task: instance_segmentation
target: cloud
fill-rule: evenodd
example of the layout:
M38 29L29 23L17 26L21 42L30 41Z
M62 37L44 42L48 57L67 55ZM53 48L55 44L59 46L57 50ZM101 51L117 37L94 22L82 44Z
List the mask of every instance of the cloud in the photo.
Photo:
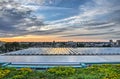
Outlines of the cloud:
M93 27L86 27L87 30L104 30L110 28L108 29L113 28L116 26L115 23L108 23L102 22L104 23L99 23L95 22L97 23L91 23L86 25L91 26Z
M86 4L82 5L80 5L80 7L79 11L82 11L82 14L81 12L77 15L76 16L72 16L68 18L61 19L56 21L50 22L52 28L52 26L57 26L54 28L58 28L58 29L63 27L64 28L73 28L74 30L69 34L75 33L75 35L70 35L70 37L74 36L92 36L92 35L96 36L97 39L98 35L101 35L105 33L96 34L96 32L97 31L101 31L105 32L106 35L106 31L108 33L112 31L120 31L119 28L120 30L119 24L120 26L120 4L118 0L112 1L113 0L108 1L110 0L92 0L92 2L88 1ZM89 31L89 33L93 33L91 34L81 34L83 35L79 34L82 32L78 32L77 35L76 35L75 29L80 29L82 30L79 31L85 32L81 29L82 28L83 28ZM114 34L110 34L114 36ZM97 30L95 31L93 30Z
M103 32L95 33L83 34L77 34L62 36L65 37L77 37L81 36L84 37L85 35L85 37L98 36L102 36L106 35L104 36L108 35L108 36L112 34L118 34L120 32L118 31L115 31L111 32ZM106 36L106 38L107 38L107 37Z
M64 0L6 0L0 2L0 37L6 37L10 36L11 37L23 35L44 35L42 36L49 35L57 35L63 37L77 37L81 38L85 36L90 37L94 36L96 38L106 36L106 38L111 38L115 36L117 36L115 38L120 37L118 33L119 33L120 29L119 24L120 26L120 5L119 0L86 0L82 2L81 1L83 0L76 0L78 1L72 0L68 1ZM78 3L69 4L75 1Z
M44 24L41 19L35 16L30 15L32 14L32 10L30 8L26 7L23 5L17 2L10 0L6 1L1 1L0 4L0 32L5 35L1 35L1 37L5 36L3 37L11 36L22 35L20 34L25 33L27 32L27 28L34 26L38 26L39 27L44 25ZM4 34L5 32L9 34Z

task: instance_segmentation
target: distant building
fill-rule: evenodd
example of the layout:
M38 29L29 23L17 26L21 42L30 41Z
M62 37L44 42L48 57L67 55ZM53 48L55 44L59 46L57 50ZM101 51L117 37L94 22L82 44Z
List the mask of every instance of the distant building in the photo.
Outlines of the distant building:
M117 40L116 43L117 46L120 46L120 40Z
M94 44L95 47L101 47L105 44L102 43L98 43L100 44Z
M110 46L114 46L116 44L112 41L114 40L109 40L109 44Z
M60 47L61 45L61 43L57 43L56 42L55 47Z
M77 45L77 43L72 41L68 41L67 44L69 47L76 47Z

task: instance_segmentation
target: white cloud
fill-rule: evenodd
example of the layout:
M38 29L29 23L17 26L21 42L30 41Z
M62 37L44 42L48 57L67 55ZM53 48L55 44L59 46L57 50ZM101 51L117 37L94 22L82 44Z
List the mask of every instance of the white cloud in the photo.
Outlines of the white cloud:
M84 5L80 6L80 11L84 11L83 12L75 16L72 16L68 18L58 20L50 22L47 22L51 25L47 26L44 27L48 27L50 26L51 29L56 28L58 29L63 28L68 28L73 27L74 30L70 31L72 32L67 35L69 35L73 33L76 33L76 30L75 31L74 26L75 28L84 33L83 29L80 28L90 27L89 24L101 22L108 22L105 24L98 25L96 24L95 26L93 25L95 27L100 27L97 29L96 30L96 31L90 30L89 29L89 33L93 33L94 36L96 36L96 38L98 38L97 35L94 35L96 32L97 30L99 32L99 28L104 26L106 27L109 26L113 26L114 30L113 31L113 32L116 31L115 28L116 29L118 30L117 31L120 31L118 26L117 25L115 21L111 21L111 19L106 19L107 20L106 21L102 19L105 19L103 16L110 16L112 17L111 18L115 16L111 16L111 13L113 13L115 11L120 10L120 6L118 5L115 4L117 3L112 3L112 1L106 0L94 0L92 1L97 4L93 5L92 4L94 3L90 4L92 3L87 3ZM104 29L101 31L106 32L110 32L110 30L110 28L106 28L108 29ZM109 35L107 34L110 39L110 37L111 36L115 35L110 33L110 35L110 36ZM76 28L76 24L79 27L77 28ZM80 34L80 32L77 32L77 34ZM105 36L104 38L106 37L107 39L106 35L102 35ZM66 31L67 33L67 30Z
M46 1L44 0L13 0L19 2L23 4L37 4L41 5Z
M102 33L100 31L100 34L107 34L110 38L110 36L112 37L115 33L111 32L111 35L108 34L108 32L113 31L120 31L119 28L120 30L119 26L120 24L116 24L116 20L118 21L120 20L119 17L120 14L114 11L118 11L120 10L120 6L113 1L111 0L92 0L93 2L88 1L86 4L82 5L80 5L79 10L77 8L79 14L66 18L53 21L45 21L46 25L42 22L48 17L41 15L41 13L35 11L42 11L47 10L45 11L52 10L67 10L72 11L74 10L70 8L58 7L51 6L47 6L45 5L52 4L57 4L62 0L48 0L46 3L46 0L14 0L17 2L11 3L7 3L1 6L1 3L0 5L0 9L5 8L8 10L14 9L13 11L13 15L8 12L3 12L3 14L0 10L1 15L0 18L2 18L4 17L4 21L7 22L15 18L20 18L15 16L21 16L25 17L21 19L18 21L21 22L11 27L14 27L20 30L26 30L22 32L28 33L26 32L33 32L37 31L37 32L33 34L43 34L43 35L48 34L60 35L61 36L68 35L77 34L73 36L76 36L80 34L84 34L83 35L85 36L89 36L89 33L96 37L93 38L98 38L98 37L95 33L99 33L99 29L102 27L106 27L111 26L108 28L101 29L103 30L101 31L105 33ZM12 15L12 17L7 18L8 16L8 14ZM90 29L86 29L89 28L94 28L94 30ZM4 15L6 14L7 16L3 16L4 13ZM110 28L113 26L114 26L114 28ZM103 36L107 36L105 35L100 35ZM27 13L28 11L28 15L26 15ZM14 14L15 11L16 14ZM16 20L13 21L16 22ZM38 33L38 30L40 32ZM12 35L11 32L10 35ZM82 33L86 33L87 34L85 34ZM99 37L99 38L103 38L101 37ZM22 14L24 15L19 15ZM56 16L58 15L53 15ZM1 28L4 29L6 28ZM30 10L30 14L29 12ZM52 16L51 14L50 16ZM109 15L109 19L108 17ZM112 18L112 22L111 20ZM52 31L53 29L53 33ZM22 3L19 3L20 2ZM36 17L33 17L34 16ZM8 30L8 27L7 28Z

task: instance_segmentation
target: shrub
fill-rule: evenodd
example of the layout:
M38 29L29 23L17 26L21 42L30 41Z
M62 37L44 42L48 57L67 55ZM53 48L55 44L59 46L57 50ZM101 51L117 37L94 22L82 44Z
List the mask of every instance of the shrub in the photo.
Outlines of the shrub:
M58 76L69 76L74 74L75 73L75 69L71 67L53 67L55 68L51 68L47 70L49 73L54 74Z
M10 73L10 70L0 70L0 79L4 78L6 76Z
M16 75L11 78L12 79L24 79L24 76L22 75Z
M19 70L23 71L32 72L32 69L28 68L22 68Z

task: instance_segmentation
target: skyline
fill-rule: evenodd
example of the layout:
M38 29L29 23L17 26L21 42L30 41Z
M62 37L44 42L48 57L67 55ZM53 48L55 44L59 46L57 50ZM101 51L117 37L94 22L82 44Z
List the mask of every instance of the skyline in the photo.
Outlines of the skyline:
M45 40L44 38L40 40L39 38L35 39L37 38L1 38L0 42L110 42L111 40L114 42L120 41L118 40L120 39L116 40L112 40L113 39L105 40L85 40L87 39L79 40L80 39L76 40L52 40L54 39ZM31 39L31 40L30 41L30 39Z
M120 4L119 0L1 0L0 3L0 40L5 41L11 42L12 41L52 41L66 41L70 40L75 41L107 41L111 39L115 40L120 39Z

